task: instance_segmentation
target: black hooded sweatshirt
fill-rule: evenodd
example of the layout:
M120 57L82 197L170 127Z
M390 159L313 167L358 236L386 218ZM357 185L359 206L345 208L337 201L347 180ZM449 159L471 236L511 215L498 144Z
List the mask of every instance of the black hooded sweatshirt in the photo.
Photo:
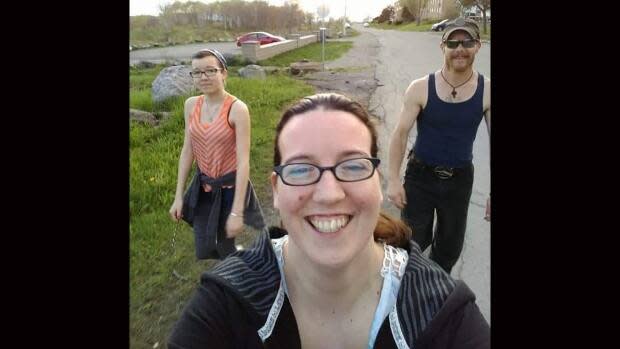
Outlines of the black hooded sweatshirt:
M300 338L294 314L288 299L281 286L281 277L270 238L278 238L287 233L283 229L273 227L263 231L249 249L235 252L201 276L201 283L176 324L168 340L168 349L225 348L301 348ZM454 280L436 264L421 254L418 245L411 241L408 247L409 258L401 283L396 304L382 324L375 341L374 348L459 349L481 349L490 348L490 328L476 304L474 295L465 283L459 280ZM329 342L324 346L329 349Z

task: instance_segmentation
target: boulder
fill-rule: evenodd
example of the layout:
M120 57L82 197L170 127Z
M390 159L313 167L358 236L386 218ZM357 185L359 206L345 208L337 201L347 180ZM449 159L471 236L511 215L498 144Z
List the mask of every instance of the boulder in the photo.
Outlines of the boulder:
M161 71L152 84L152 98L153 102L161 102L169 98L184 95L191 94L194 88L193 78L190 75L191 67L184 65L178 65L165 68Z
M318 62L311 62L306 60L304 63L304 61L296 62L290 64L290 70L293 75L303 74L307 72L312 72L321 71L322 69L322 64Z
M239 69L239 74L242 78L249 79L261 79L261 80L266 78L266 74L264 69L261 66L252 64Z
M135 109L130 108L129 112L130 116L130 120L147 125L155 127L159 126L161 122L162 122L172 117L173 113L164 111L153 113L141 110Z
M270 75L271 74L275 74L281 71L282 69L281 67L273 66L262 66L262 67L266 74Z
M156 64L148 61L139 61L135 66L136 68L141 69L150 68L155 67Z
M130 120L132 120L140 123L145 124L152 126L156 126L159 122L155 116L151 113L144 111L136 109L131 109L130 107L129 112L130 116Z

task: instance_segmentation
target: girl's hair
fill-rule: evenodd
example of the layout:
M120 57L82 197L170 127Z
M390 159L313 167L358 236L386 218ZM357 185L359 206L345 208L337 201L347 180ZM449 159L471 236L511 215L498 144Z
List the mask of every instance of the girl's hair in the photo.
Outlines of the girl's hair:
M200 59L207 56L211 56L215 57L218 61L221 69L227 70L227 64L226 60L222 54L218 51L213 49L203 49L195 53L192 57L192 59Z
M274 147L274 166L281 165L281 155L279 147L279 137L283 128L293 116L319 109L348 112L353 115L365 125L371 134L371 156L376 157L378 152L377 137L377 133L376 128L368 113L359 103L339 94L331 93L323 93L305 97L294 104L285 111L276 128L276 135ZM400 247L407 247L412 233L410 228L401 221L386 214L381 211L374 233L374 239L377 241L382 241L388 244Z

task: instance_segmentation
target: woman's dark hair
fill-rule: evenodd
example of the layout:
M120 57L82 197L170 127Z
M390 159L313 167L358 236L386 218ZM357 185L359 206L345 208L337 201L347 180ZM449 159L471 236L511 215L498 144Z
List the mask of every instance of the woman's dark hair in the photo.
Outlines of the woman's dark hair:
M323 110L342 111L350 113L360 120L367 128L371 135L371 156L376 157L378 153L377 134L376 128L368 113L359 103L339 94L331 93L323 93L305 97L300 100L287 109L282 116L277 126L274 148L274 166L281 165L281 154L279 148L279 137L283 128L291 118L297 115L322 108ZM400 220L381 212L374 233L374 239L392 245L399 247L408 247L410 237L412 233L410 228Z
M367 127L371 134L371 156L376 157L378 152L377 139L377 132L368 114L365 110L359 103L339 94L331 93L322 93L303 98L294 104L285 111L277 126L274 151L274 166L280 165L281 161L281 156L278 144L280 134L283 128L293 116L321 108L325 110L341 111L348 112L356 117Z
M192 59L199 59L203 58L207 56L211 56L215 57L218 61L221 69L227 70L227 64L226 60L222 54L218 51L213 49L203 49L195 53L192 57Z

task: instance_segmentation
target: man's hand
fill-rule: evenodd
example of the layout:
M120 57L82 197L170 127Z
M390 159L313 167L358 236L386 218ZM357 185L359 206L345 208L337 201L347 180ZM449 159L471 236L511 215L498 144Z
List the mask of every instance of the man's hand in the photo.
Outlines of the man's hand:
M388 201L392 203L401 210L407 203L406 198L406 194L403 185L398 181L389 181L388 184L387 191Z

